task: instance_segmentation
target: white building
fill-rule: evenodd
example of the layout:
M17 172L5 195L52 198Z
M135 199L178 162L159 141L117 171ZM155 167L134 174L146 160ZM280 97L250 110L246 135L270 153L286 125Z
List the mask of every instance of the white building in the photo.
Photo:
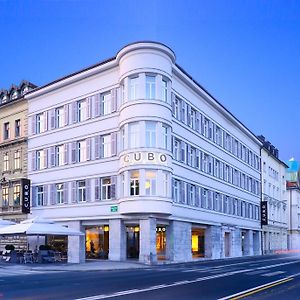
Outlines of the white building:
M256 136L175 63L175 56L172 50L162 44L150 42L139 42L124 47L115 57L36 89L27 96L29 103L29 176L33 185L32 214L50 218L72 227L86 232L85 238L68 237L69 261L80 262L86 257L108 258L112 260L124 260L128 258L137 258L141 261L148 262L164 259L175 261L188 261L200 257L216 258L261 254L260 223L260 151L261 143Z
M263 144L261 151L262 175L262 201L266 201L267 209L267 216L268 224L263 226L262 238L263 240L263 253L273 253L282 250L287 250L287 231L288 225L287 202L288 194L287 196L285 174L287 165L278 158L278 150L262 136L259 137Z

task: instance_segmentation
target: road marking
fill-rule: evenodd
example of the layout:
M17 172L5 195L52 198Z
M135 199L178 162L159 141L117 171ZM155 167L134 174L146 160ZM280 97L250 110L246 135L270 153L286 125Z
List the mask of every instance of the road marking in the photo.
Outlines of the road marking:
M262 276L269 277L281 274L286 273L285 271L277 271L273 272L260 275Z
M300 261L291 261L293 262L289 262L278 264L272 265L261 267L255 269L259 270L262 270L272 268L279 266L287 265L291 264L300 263Z
M247 275L255 275L260 274L266 271L264 270L257 270L259 271L254 271L244 274Z
M286 278L278 280L262 285L244 291L218 299L219 300L237 300L251 295L267 289L290 281L294 279L295 278L289 277Z
M242 270L225 273L221 274L204 277L197 278L192 280L187 280L175 282L170 284L166 284L158 285L146 288L129 290L122 291L110 294L103 295L98 295L87 297L74 299L77 300L97 300L111 298L127 295L139 293L166 288L194 283L208 280L213 279L230 276L233 275L240 273L248 272L250 270L248 269L246 270Z

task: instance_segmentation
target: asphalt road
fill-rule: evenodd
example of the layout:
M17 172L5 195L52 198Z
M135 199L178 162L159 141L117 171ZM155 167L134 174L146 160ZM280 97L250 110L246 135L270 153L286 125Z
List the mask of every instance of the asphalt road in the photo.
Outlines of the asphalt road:
M300 299L300 255L290 255L258 256L260 257L197 262L184 264L152 266L141 269L112 271L55 272L40 274L30 274L14 276L6 276L1 273L0 282L0 299L41 300L67 299L78 300L117 299L125 300L141 299L145 300L176 299L206 299L236 299Z

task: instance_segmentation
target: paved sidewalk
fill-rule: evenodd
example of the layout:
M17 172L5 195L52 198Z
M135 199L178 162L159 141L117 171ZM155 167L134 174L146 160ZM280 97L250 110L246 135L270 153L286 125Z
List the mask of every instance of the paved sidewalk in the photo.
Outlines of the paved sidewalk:
M0 263L0 269L15 270L26 270L47 271L81 271L112 270L135 269L142 268L146 268L150 266L148 265L137 262L126 261L122 262L118 262L102 260L100 261L86 261L86 263L76 264L66 263L30 264L31 263L26 264L22 264Z

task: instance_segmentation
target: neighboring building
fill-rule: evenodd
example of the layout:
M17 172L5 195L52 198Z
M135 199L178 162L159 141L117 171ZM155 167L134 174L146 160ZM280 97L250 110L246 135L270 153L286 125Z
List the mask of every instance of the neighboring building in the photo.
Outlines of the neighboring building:
M266 253L273 253L280 250L287 250L287 225L288 227L287 201L286 183L285 174L287 165L279 159L279 154L277 149L269 142L262 135L258 137L263 144L261 151L262 177L262 197L263 205L267 205L267 220L268 224L262 226L263 252Z
M5 90L0 90L0 173L0 195L1 199L0 210L0 218L18 222L23 220L27 217L22 211L22 187L23 179L27 178L27 102L24 98L24 95L35 87L34 85L24 80L19 86L12 86L9 91ZM1 239L1 244L5 243L6 239Z
M260 197L261 193L260 150L262 144L256 136L175 63L175 55L169 48L159 43L141 42L125 46L115 57L36 89L26 96L29 102L29 176L33 184L32 195L33 214L52 219L85 232L86 237L68 237L69 262L79 262L88 257L122 260L135 257L144 262L154 262L158 259L166 259L174 261L189 261L198 257L217 258L261 254ZM57 237L52 237L51 242L60 243Z
M291 250L300 250L300 183L299 185L300 179L300 163L293 158L292 158L287 162L288 168L286 171L286 175L287 183L286 181L288 196L288 214L289 218L288 223L288 248Z

